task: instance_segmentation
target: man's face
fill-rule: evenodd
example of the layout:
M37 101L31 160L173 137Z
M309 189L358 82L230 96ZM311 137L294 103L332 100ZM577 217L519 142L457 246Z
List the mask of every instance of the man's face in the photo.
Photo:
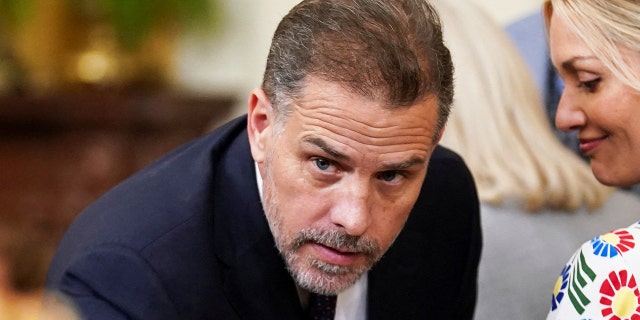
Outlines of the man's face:
M354 284L388 249L404 225L420 191L432 151L437 117L437 100L432 98L412 106L389 109L380 103L350 92L337 84L310 77L300 99L293 102L291 115L280 124L275 124L271 107L261 91L256 91L250 100L249 127L253 156L259 166L263 181L264 209L277 245L297 283L309 291L326 294L337 294Z

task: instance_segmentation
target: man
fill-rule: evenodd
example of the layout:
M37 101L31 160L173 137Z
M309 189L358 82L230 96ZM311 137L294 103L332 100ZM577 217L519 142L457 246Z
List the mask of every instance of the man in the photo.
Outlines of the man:
M470 319L473 314L480 243L478 202L473 180L460 157L436 145L444 129L453 95L451 56L442 41L438 16L424 0L307 0L296 6L281 22L274 35L262 87L251 92L247 116L236 119L211 134L179 148L110 191L78 217L62 241L50 269L48 286L69 296L87 319L305 319L315 303L316 293L337 299L337 310L326 308L339 319Z

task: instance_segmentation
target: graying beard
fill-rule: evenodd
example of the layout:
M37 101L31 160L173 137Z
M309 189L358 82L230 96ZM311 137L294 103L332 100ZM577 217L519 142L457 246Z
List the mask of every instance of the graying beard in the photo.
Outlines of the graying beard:
M366 271L361 268L353 270L347 267L336 266L315 259L307 262L307 263L322 273L321 275L311 271L295 271L292 266L296 264L299 259L293 254L288 254L286 258L288 262L287 267L297 284L309 291L325 295L335 295L351 287L362 275ZM348 277L340 281L336 281L336 277Z
M306 243L315 242L333 248L343 248L355 252L360 252L369 255L377 253L379 250L379 246L374 241L359 237L349 235L342 231L334 230L324 232L316 229L305 229L298 232L294 237L295 241L292 245L292 249L296 250Z

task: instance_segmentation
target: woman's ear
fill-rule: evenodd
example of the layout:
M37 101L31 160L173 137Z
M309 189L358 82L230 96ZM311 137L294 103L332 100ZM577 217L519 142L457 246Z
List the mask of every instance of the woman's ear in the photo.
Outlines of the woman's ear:
M252 92L249 98L248 103L247 128L251 150L254 161L260 164L264 161L267 147L269 142L271 127L274 122L272 106L265 93L261 88L255 88Z

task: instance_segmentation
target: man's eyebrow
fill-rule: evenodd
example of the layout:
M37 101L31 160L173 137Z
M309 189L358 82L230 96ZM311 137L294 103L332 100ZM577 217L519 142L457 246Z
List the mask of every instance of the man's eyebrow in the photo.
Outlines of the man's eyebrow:
M341 153L328 145L325 141L320 138L316 137L308 137L304 139L303 140L303 141L314 145L320 148L321 149L326 153L337 159L342 160L347 160L347 162L350 158L346 155L342 153Z
M426 159L422 157L418 156L415 156L410 159L409 160L398 163L386 164L382 167L384 171L396 171L406 169L412 166L426 163Z
M303 139L303 141L314 145L321 149L325 152L338 160L343 160L348 161L351 159L346 155L339 152L328 145L325 141L320 138L316 137L308 137ZM382 168L383 171L394 171L403 170L418 164L423 164L427 162L426 158L419 156L415 156L411 158L411 159L397 163L392 163L383 165Z

